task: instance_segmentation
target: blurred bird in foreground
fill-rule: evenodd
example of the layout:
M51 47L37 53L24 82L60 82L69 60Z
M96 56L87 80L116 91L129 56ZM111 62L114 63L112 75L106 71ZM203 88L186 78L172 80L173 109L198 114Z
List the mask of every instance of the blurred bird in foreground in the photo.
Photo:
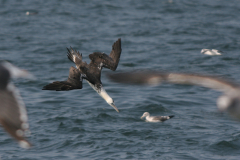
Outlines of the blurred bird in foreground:
M33 76L26 71L18 68L7 62L1 62L0 65L0 123L5 130L14 138L18 141L19 145L24 148L30 148L31 144L25 139L25 137L29 132L30 134L29 127L27 113L24 103L20 95L18 90L10 81L11 78L33 78Z
M141 84L155 85L159 84L162 82L173 83L178 84L197 85L213 89L224 93L224 95L220 96L217 101L217 104L219 111L223 112L224 111L228 112L231 116L239 120L240 120L240 85L221 78L211 76L207 76L196 74L174 73L168 73L152 71L141 71L137 72L129 72L112 74L108 74L108 77L112 80L116 82L143 85Z

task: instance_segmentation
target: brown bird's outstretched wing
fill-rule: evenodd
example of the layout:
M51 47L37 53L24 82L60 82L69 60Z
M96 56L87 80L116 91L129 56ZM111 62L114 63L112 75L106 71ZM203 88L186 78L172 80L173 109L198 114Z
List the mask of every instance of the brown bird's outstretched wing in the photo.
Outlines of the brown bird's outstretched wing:
M119 38L112 46L112 50L109 56L107 54L99 52L95 52L89 55L90 60L91 58L91 63L92 63L96 64L99 68L100 70L103 67L108 68L114 71L116 70L120 59L122 49L121 48L121 39Z
M43 87L43 90L51 90L62 91L66 91L76 89L82 89L82 83L81 74L78 69L77 69L73 67L72 66L69 70L69 76L67 81L56 81L47 85Z
M75 52L70 46L70 49L67 48L68 52L67 57L68 55L68 59L72 61L72 62L76 64L77 70L78 68L80 72L83 73L84 73L84 70L86 70L87 64L87 63L82 61L82 54L78 53L80 52L75 50Z
M76 89L80 89L82 88L80 84L80 80L79 83L68 82L69 78L67 81L56 81L45 86L44 86L42 90L49 90L62 91L66 91Z

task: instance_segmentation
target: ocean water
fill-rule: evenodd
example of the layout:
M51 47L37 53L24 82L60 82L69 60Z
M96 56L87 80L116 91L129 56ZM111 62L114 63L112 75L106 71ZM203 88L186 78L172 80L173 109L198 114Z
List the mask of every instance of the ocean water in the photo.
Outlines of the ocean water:
M118 38L122 38L122 50L121 59L116 72L147 69L178 72L197 73L220 76L240 83L240 76L239 72L240 64L240 43L239 39L240 29L240 1L234 0L227 1L223 0L158 0L140 1L128 0L122 1L110 0L104 1L94 0L90 1L82 0L46 0L36 1L26 0L12 1L0 0L0 59L8 61L19 67L27 70L36 76L37 80L31 81L21 79L13 81L19 89L27 107L31 133L29 140L34 146L28 150L23 149L0 127L0 160L40 160L44 159L53 160L100 159L160 159L164 160L179 159L209 159L213 160L240 159L240 122L234 120L227 114L218 112L216 105L216 99L221 93L203 87L167 84L159 86L138 86L124 85L112 82L105 75L113 71L106 69L102 69L102 82L107 92L114 100L120 112L119 114L101 98L85 81L83 85L83 89L63 92L41 90L43 86L54 81L66 80L68 76L68 69L75 65L68 60L66 47L72 46L83 54L83 59L89 63L88 55L94 51L100 51L109 54L112 45ZM163 123L148 123L140 119L144 112L148 112L152 115L175 115L174 118ZM208 56L200 54L202 48L224 50L223 56ZM26 15L26 11L39 13L34 15Z

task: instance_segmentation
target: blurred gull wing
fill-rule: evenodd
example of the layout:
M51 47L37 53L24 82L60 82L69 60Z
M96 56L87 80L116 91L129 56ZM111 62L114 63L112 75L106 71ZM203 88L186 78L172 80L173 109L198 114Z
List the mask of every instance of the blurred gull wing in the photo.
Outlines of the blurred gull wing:
M213 89L224 92L228 92L234 90L239 87L239 85L234 83L220 78L209 76L200 75L194 74L169 73L161 72L147 71L144 71L140 72L130 72L111 74L106 75L112 80L116 82L122 83L137 84L143 84L154 85L159 84L163 82L192 85L197 85Z
M139 71L137 72L125 72L121 73L107 74L108 77L112 80L116 82L123 83L133 84L144 85L154 85L159 84L165 79L166 79L167 74L166 74L162 72L161 73L150 71Z
M223 92L227 93L239 88L239 85L238 85L234 83L220 78L209 76L200 75L194 74L183 74L173 73L169 73L166 77L165 81L166 81L170 83L183 84L193 85L197 85L213 89Z
M225 80L224 79L211 76L200 75L196 74L191 74L171 73L155 72L147 71L149 72L143 71L141 72L132 72L124 73L108 74L108 77L114 81L121 83L140 84L147 84L154 85L162 83L160 82L165 82L178 84L197 85L217 90L218 91L224 92L225 94L219 97L217 101L217 104L220 111L226 111L232 116L240 120L240 87L238 84Z

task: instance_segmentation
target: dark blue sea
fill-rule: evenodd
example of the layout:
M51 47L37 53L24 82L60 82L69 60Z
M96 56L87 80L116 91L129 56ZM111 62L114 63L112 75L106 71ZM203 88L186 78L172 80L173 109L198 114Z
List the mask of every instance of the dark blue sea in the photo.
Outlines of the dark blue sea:
M0 127L0 160L66 160L89 159L93 160L112 159L127 159L198 160L204 159L213 160L240 160L240 122L234 120L226 113L219 113L216 104L216 99L221 93L203 87L168 84L164 84L157 86L135 86L119 84L109 80L105 74L114 72L104 68L102 72L102 82L107 92L114 100L120 112L119 114L110 106L84 81L83 89L63 92L41 90L43 86L54 81L62 81L67 79L69 68L74 65L67 57L66 47L72 47L83 54L83 60L89 63L88 55L96 50L109 54L113 43L120 37L122 41L122 52L120 61L116 72L146 69L190 73L196 73L219 76L240 83L240 0L147 0L125 0L121 1L113 0L102 1L98 0L43 0L39 1L27 0L0 0L0 59L9 61L15 65L34 74L37 80L27 80L21 79L13 81L20 91L27 108L31 134L28 139L34 146L28 150L23 149ZM175 115L175 117L163 123L148 123L140 119L144 112L148 112L152 115ZM222 50L224 54L220 56L208 56L200 53L202 48ZM37 13L33 15L26 15L26 12Z

